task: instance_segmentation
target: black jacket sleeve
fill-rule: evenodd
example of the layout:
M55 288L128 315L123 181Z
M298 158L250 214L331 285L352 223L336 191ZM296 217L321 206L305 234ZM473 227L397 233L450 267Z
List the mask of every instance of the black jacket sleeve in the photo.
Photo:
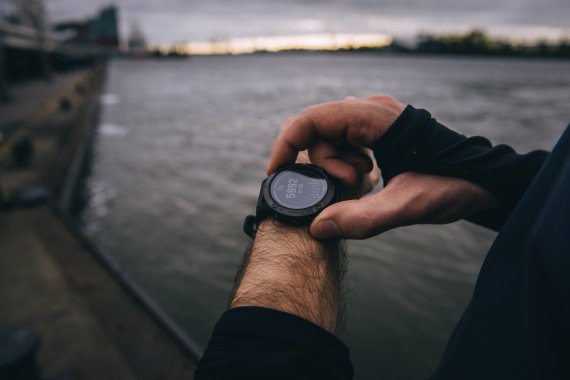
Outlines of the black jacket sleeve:
M309 321L288 313L261 307L240 307L226 311L215 326L207 348L195 372L195 380L226 379L313 379L342 380L351 379L353 375L353 368L350 361L348 348L335 336Z
M517 154L512 148L506 145L493 145L484 137L467 137L451 130L436 121L427 111L407 106L402 114L380 139L373 148L385 185L397 175L407 171L460 178L470 181L488 190L500 201L501 208L471 216L468 220L496 230L500 229L530 184L548 156L548 151L536 150L524 155Z

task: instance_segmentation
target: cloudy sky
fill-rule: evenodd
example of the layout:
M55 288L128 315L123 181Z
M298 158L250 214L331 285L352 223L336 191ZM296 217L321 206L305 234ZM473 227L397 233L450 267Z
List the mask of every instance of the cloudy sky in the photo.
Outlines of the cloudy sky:
M148 40L154 43L166 43L225 39L234 37L318 33L386 33L402 38L409 38L422 31L435 32L461 31L475 26L482 27L496 35L518 38L557 38L570 35L570 0L311 0L114 0L115 4L119 6L121 27L124 37L133 21L139 23ZM45 0L50 20L57 21L85 17L95 13L100 7L109 4L112 0Z

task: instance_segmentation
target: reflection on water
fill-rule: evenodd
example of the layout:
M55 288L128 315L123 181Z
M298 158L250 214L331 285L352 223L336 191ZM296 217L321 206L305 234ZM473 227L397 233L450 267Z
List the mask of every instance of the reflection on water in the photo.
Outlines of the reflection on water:
M99 126L99 132L101 135L110 136L125 136L128 134L128 130L124 127L110 123L101 123Z
M100 103L104 106L111 106L116 105L120 103L120 99L118 95L116 94L109 93L101 96Z
M497 142L509 143L521 150L551 148L570 117L567 104L570 81L567 63L530 61L379 57L372 55L281 55L197 58L184 62L122 61L112 62L95 150L93 171L88 181L90 202L81 219L98 244L111 254L204 346L214 323L224 308L246 239L241 229L243 217L253 211L271 146L282 119L314 103L352 96L365 96L383 92L392 94L405 102L429 109L440 121L466 134L482 134ZM443 226L416 226L395 230L369 240L351 243L349 322L345 336L356 368L356 379L424 379L438 360L447 338L469 299L476 275L495 234L464 222Z

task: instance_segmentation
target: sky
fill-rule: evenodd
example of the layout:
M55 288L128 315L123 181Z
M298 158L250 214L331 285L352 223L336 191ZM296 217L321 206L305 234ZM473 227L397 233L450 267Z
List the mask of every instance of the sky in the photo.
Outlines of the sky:
M148 41L155 44L221 40L239 37L335 33L383 33L406 40L422 32L438 33L459 32L475 27L481 27L493 35L518 39L558 38L570 36L570 0L333 0L106 0L44 0L51 21L83 18L96 13L98 9L112 2L119 6L122 37L126 37L130 26L135 22L139 24Z

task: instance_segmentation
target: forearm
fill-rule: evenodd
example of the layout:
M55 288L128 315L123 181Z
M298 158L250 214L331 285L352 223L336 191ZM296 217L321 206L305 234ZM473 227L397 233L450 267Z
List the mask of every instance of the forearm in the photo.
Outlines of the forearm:
M252 249L247 249L243 265L236 278L235 289L230 302L230 309L224 313L216 325L206 351L199 364L195 376L197 380L235 378L260 379L291 379L304 378L330 380L347 380L352 378L353 370L347 347L333 334L338 333L340 321L342 279L344 273L345 255L340 242L318 242L309 235L307 227L299 228L284 225L269 219L260 224Z
M267 219L261 223L252 249L246 256L243 267L237 278L234 294L230 303L230 308L245 306L255 306L269 308L293 314L308 320L333 333L337 333L341 322L341 304L342 282L345 271L345 256L341 241L318 241L311 237L306 227L294 227L282 224L271 219Z

